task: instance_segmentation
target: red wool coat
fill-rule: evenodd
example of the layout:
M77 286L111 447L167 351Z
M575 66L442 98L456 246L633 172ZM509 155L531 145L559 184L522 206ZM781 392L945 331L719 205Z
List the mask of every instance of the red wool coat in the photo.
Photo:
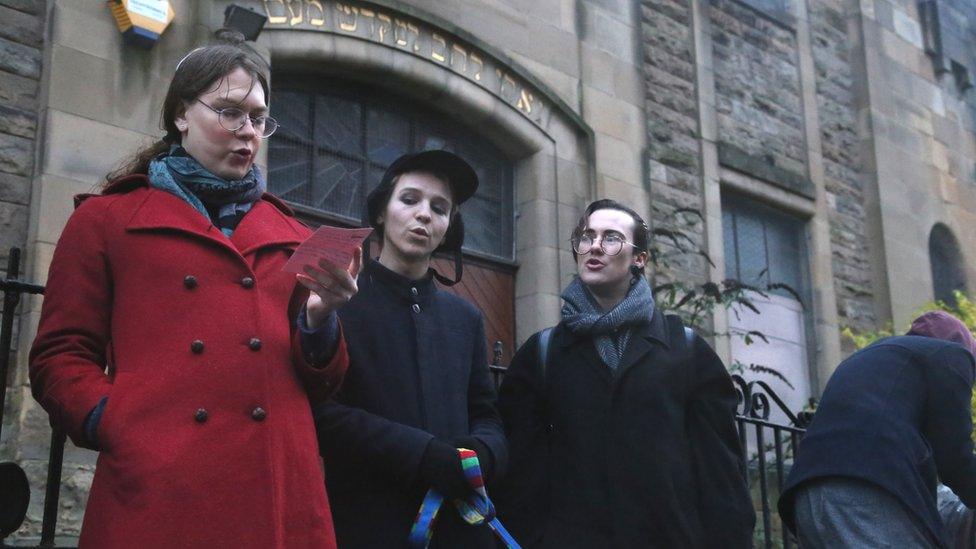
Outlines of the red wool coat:
M309 401L326 397L338 386L349 362L343 341L330 365L316 369L302 360L291 323L306 294L296 289L294 276L281 270L291 251L310 234L285 205L269 194L253 205L229 240L206 218L175 195L147 187L145 177L137 177L128 192L90 197L76 209L64 230L52 260L38 332L29 360L33 395L78 445L86 445L82 422L103 396L110 397L98 427L99 457L81 535L81 547L336 547Z

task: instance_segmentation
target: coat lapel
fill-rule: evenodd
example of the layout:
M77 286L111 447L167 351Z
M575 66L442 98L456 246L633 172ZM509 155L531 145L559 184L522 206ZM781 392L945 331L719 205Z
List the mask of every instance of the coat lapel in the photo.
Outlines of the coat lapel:
M613 380L613 375L609 368L605 365L600 357L592 338L578 336L567 329L557 330L553 345L565 348L560 354L562 356L579 357L581 362L591 369L610 385ZM559 375L558 364L551 363L546 366L554 368L553 375Z
M126 227L126 231L178 231L201 239L207 240L226 248L233 249L229 241L217 227L213 226L209 218L203 215L182 199L170 193L151 188L146 190L146 197L133 214Z
M230 251L241 258L261 248L269 246L296 246L308 236L308 230L283 210L288 207L282 205L270 195L266 195L245 215L229 240L210 220L177 196L155 189L147 189L147 197L136 210L126 226L127 231L178 231L197 238L209 241Z
M276 203L269 200L270 195L266 194L264 198L255 203L251 210L246 214L232 235L230 240L244 257L253 253L258 249L271 246L296 247L309 236L310 231L291 216L287 215Z
M656 346L662 346L670 348L670 339L668 335L664 315L659 311L655 311L650 323L642 325L632 336L628 344L616 373L616 379L622 379L628 370L643 359Z

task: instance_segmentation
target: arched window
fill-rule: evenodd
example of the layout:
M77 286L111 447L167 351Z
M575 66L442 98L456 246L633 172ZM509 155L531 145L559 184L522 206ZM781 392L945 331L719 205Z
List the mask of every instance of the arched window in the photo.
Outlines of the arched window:
M433 112L400 98L358 86L337 83L331 79L307 77L300 79L275 75L275 91L272 101L272 114L282 126L269 141L269 189L298 207L304 215L358 226L368 191L375 187L391 162L404 153L433 149L447 149L465 158L478 172L480 184L477 194L462 206L466 229L465 252L479 257L510 262L514 259L513 165L490 143L463 126L463 122Z
M965 293L967 288L964 264L958 241L946 225L939 223L934 226L929 236L929 251L934 295L935 299L951 304L955 303L954 291L959 290Z

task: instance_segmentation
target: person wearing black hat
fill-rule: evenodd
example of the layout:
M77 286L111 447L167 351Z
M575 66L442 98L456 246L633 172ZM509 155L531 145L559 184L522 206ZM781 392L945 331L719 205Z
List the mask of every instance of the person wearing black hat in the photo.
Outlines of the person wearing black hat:
M338 313L350 358L349 373L334 399L314 409L338 543L342 547L404 547L425 494L432 487L449 499L467 495L471 489L463 473L456 448L474 449L489 484L503 472L507 458L507 448L489 374L483 314L466 300L437 289L435 280L450 286L461 279L460 257L464 234L459 206L474 194L479 182L473 169L455 154L438 150L405 155L394 162L368 197L363 221L377 229L382 245L378 260L369 259L358 279L359 291ZM485 526L469 526L461 520L452 504L442 507L433 530L432 547L493 547L492 532ZM431 269L431 257L436 251L455 255L455 275L451 279ZM305 351L315 355L314 328L321 319L299 317Z

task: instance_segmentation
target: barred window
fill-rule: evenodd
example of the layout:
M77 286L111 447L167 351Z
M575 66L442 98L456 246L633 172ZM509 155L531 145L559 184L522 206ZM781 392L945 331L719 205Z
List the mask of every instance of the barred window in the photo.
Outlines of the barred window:
M801 295L806 293L804 270L803 221L748 199L726 194L723 198L723 223L726 275L764 291L772 284L785 284ZM792 293L776 287L771 293L793 298Z
M323 221L358 225L370 190L378 184L386 168L400 155L423 150L442 149L451 151L468 161L478 174L480 184L477 194L461 207L466 231L464 252L474 255L510 263L514 258L514 221L513 166L499 150L465 126L463 122L431 111L402 98L349 84L338 84L329 79L293 78L275 75L275 90L270 111L281 125L269 142L269 186L271 191L296 206L301 213Z
M734 305L728 316L731 354L747 381L761 380L769 384L792 411L800 411L814 393L815 384L810 365L813 317L793 292L774 286L784 283L795 291L804 302L809 303L809 287L804 248L804 221L748 198L722 191L722 209L726 275L759 289L762 293L747 291L745 295L753 307ZM763 334L762 338L748 335L756 332ZM785 421L785 416L780 416L776 421Z

